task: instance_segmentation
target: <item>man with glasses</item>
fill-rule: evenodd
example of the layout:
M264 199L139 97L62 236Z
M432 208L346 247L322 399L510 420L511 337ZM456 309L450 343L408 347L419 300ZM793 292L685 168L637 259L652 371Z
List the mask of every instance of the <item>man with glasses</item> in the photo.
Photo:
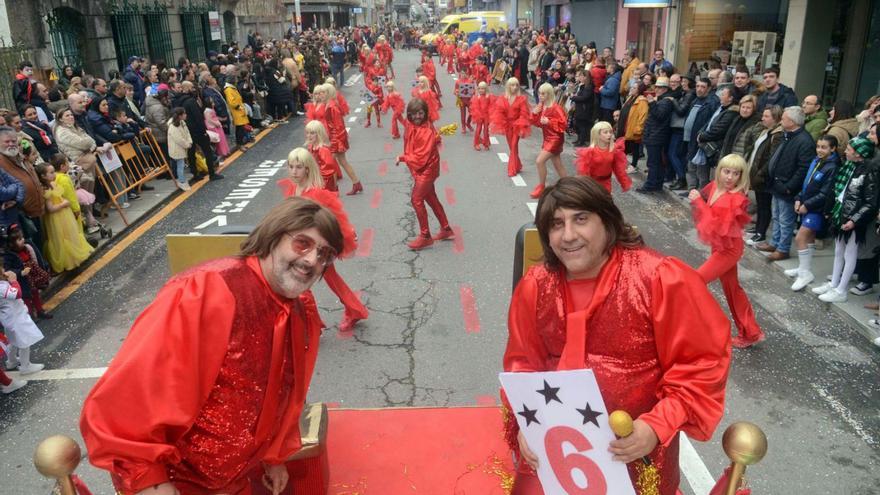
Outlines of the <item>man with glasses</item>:
M317 355L321 324L314 299L308 291L343 247L343 237L333 212L304 198L289 198L272 209L243 242L239 256L211 261L171 278L134 323L125 342L84 403L80 426L93 465L109 471L119 494L175 495L181 493L240 493L249 486L248 473L262 464L265 468L263 483L271 493L282 493L287 483L286 460L300 448L299 420Z
M812 137L814 141L818 140L827 126L829 117L826 111L822 108L817 95L807 95L804 99L801 105L804 111L805 117L805 129Z

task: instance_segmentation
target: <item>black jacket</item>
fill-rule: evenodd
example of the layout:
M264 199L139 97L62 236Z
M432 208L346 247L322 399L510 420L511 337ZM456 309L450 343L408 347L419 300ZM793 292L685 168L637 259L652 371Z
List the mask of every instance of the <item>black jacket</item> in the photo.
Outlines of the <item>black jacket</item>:
M792 132L784 132L781 144L770 160L768 167L768 174L767 191L777 196L789 199L793 199L802 186L808 167L815 155L815 143L810 135L802 127Z
M736 117L731 123L723 140L720 152L721 157L725 156L733 151L734 144L741 134L758 122L760 116L756 113L753 113L753 115L745 119L738 115Z
M767 171L770 159L778 148L782 141L783 132L781 126L777 124L774 128L770 130L768 136L759 146L754 152L754 158L749 168L750 176L750 185L753 190L757 192L764 192L767 181L768 171ZM754 149L753 145L746 148L745 153L746 159L750 158ZM759 125L763 126L763 124L754 124Z
M194 140L206 136L206 128L205 124L204 111L195 95L186 93L179 95L175 105L184 108L187 116L186 121L187 127L191 135Z
M815 212L822 213L828 202L832 195L835 172L840 163L838 156L835 152L819 164L818 164L806 186L795 196L795 200L800 202L806 207L809 212ZM814 160L819 161L818 156Z
M674 99L667 93L650 103L647 117L645 121L642 139L643 145L667 145L671 134L671 130L669 123L673 111Z
M592 116L595 95L592 90L591 84L588 82L587 84L579 85L578 86L575 94L569 98L574 102L574 116L575 120L590 120Z
M856 165L849 183L844 194L840 218L840 226L850 220L854 222L857 230L862 230L876 219L878 208L878 181L880 181L880 169L875 161L865 161ZM834 198L829 198L829 204L833 206Z
M47 124L39 121L34 122L22 120L22 131L32 138L36 149L44 161L49 162L52 156L59 152L53 133Z
M695 105L701 105L695 118L691 130L688 143L688 152L687 157L690 161L697 152L697 136L706 124L719 105L718 98L713 94L708 95L700 99L694 92L694 97L689 106L688 113L685 117L685 121Z

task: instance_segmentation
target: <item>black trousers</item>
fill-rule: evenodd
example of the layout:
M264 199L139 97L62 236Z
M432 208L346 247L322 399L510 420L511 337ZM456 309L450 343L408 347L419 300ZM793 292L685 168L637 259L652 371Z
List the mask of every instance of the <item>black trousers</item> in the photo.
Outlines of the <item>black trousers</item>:
M761 191L755 191L756 201L756 215L757 217L755 223L756 229L756 233L766 237L767 230L771 222L772 216L772 195L773 194Z
M212 176L215 174L216 162L217 159L213 147L206 133L200 136L194 134L192 135L193 145L188 149L187 158L190 170L194 177L199 173L196 167L195 152L196 154L196 146L200 148L206 160L209 175Z
M590 120L586 119L575 119L575 127L577 134L577 143L582 144L587 144L590 138L589 134L591 126L590 125Z
M880 283L880 255L877 255L871 258L858 259L855 271L859 281L860 282L873 285Z
M246 138L246 131L244 125L236 125L235 128L235 137L237 145L241 146L241 145L245 144Z

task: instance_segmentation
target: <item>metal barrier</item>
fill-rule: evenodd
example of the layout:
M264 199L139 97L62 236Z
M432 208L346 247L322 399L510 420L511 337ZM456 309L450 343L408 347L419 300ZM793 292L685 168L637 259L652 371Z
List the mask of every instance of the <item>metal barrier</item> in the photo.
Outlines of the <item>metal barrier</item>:
M166 173L172 175L171 169L162 151L151 132L143 129L134 140L114 143L113 147L120 161L113 169L107 173L102 162L96 168L96 178L103 186L108 194L110 203L116 208L126 226L129 222L118 200L121 196ZM149 151L144 150L148 147Z

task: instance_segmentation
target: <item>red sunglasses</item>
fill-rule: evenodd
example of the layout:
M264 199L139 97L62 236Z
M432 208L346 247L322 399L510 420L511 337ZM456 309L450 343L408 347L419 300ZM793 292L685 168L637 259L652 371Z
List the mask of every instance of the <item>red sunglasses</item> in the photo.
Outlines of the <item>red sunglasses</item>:
M314 239L304 234L291 234L291 247L296 254L300 256L305 256L317 248L317 262L326 267L333 263L338 254L335 249L327 245L319 246Z

